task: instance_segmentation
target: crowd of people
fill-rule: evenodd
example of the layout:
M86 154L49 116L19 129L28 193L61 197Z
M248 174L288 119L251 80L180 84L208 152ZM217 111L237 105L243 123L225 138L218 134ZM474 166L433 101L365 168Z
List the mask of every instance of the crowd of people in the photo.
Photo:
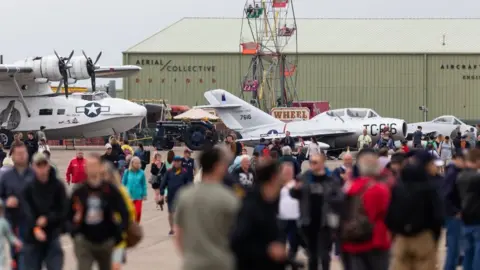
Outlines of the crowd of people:
M332 260L340 260L346 270L380 269L438 269L437 257L442 228L446 229L446 258L444 270L453 270L460 264L465 269L480 269L480 244L478 240L480 220L480 190L476 190L480 166L480 150L470 136L460 136L460 141L469 141L456 147L455 139L440 136L429 139L426 144L403 145L398 150L389 148L388 131L384 131L383 143L373 142L366 133L358 138L360 150L354 159L351 153L344 154L340 167L329 169L326 165L327 158L314 139L308 145L287 135L281 140L270 141L262 140L250 156L247 149L232 134L227 136L225 142L200 153L196 164L189 149L184 149L182 157L169 150L164 160L160 153L149 154L140 144L136 149L112 136L103 155L77 153L68 165L64 182L52 160L45 138L30 132L26 140L17 135L8 155L2 150L3 166L0 170L0 228L3 232L0 242L9 243L13 269L63 269L64 254L60 241L60 235L70 234L79 270L90 269L95 262L100 269L120 269L126 261L126 249L135 246L143 237L141 223L142 205L147 196L148 182L154 191L158 210L168 209L169 235L173 236L183 259L183 269L285 269L330 269ZM296 254L302 249L308 261L303 264ZM0 264L6 261L6 250L0 249ZM148 180L144 171L150 163ZM301 170L307 162L309 168Z
M236 141L234 134L228 136L224 145L200 153L199 163L200 171L195 184L176 191L173 229L177 246L183 257L184 269L297 269L305 267L309 269L330 269L332 259L338 259L346 270L377 269L381 270L424 269L439 269L438 253L443 228L446 232L446 258L443 269L452 270L461 265L465 269L480 269L480 244L478 240L480 219L480 190L475 189L480 181L480 152L475 141L457 148L450 138L441 136L427 139L427 143L408 147L405 143L393 152L388 147L388 134L380 139L387 140L381 148L365 134L358 139L362 146L355 159L349 152L343 156L343 165L331 170L327 167L325 154L318 149L307 157L299 151L294 153L295 141L288 136L281 140L270 142L263 141L255 148L252 156L247 155L244 147ZM298 260L297 253L301 246L308 259L305 265ZM308 169L301 171L303 161L308 163ZM461 141L471 137L459 136ZM442 146L451 143L450 147Z
M146 198L146 180L141 167L145 152L141 146L134 152L127 142L121 145L112 137L104 156L93 153L86 156L79 150L67 167L65 181L61 177L57 168L50 159L50 150L42 128L37 134L29 132L25 141L20 133L16 134L8 155L0 148L1 167L0 172L0 228L2 232L0 239L0 264L2 270L7 261L6 255L10 253L11 269L18 270L64 269L64 252L59 238L64 234L70 234L73 243L78 269L91 269L96 262L100 270L120 269L122 264L126 261L126 248L136 246L144 235L139 224L141 213L141 200ZM2 248L8 242L11 248L9 253ZM65 184L71 187L66 189Z

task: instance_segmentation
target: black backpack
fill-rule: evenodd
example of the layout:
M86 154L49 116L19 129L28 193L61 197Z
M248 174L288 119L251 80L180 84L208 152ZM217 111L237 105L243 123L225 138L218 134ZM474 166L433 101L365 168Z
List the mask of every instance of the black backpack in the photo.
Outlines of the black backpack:
M346 215L343 219L342 226L341 225L340 235L343 242L352 243L363 243L371 240L373 236L373 232L374 226L367 215L365 209L363 201L363 196L366 192L374 183L367 183L358 194L353 195L347 197L346 202Z
M385 223L387 227L392 233L407 236L412 236L421 232L428 227L429 222L428 219L432 216L427 211L431 208L426 204L429 204L428 200L430 196L425 193L423 188L414 186L410 188L400 181L398 181L391 191L391 198L385 219Z

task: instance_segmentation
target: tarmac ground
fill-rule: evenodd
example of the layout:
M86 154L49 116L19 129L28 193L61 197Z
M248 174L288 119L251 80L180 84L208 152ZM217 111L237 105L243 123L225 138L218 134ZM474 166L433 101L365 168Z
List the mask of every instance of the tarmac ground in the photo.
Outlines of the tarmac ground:
M167 217L167 210L163 211L157 210L153 198L153 190L149 187L147 201L144 201L141 224L144 230L144 239L137 247L128 251L127 263L122 269L131 270L146 269L144 270L156 269L181 270L181 261L175 248L172 241L172 237L168 236L169 228ZM64 176L66 169L71 158L75 157L75 150L52 150L52 161L58 168L62 176ZM63 269L68 270L76 270L76 261L70 236L66 235L62 237L62 244L65 255L65 264ZM442 237L442 242L440 243L439 258L440 265L443 265L445 251L444 237ZM331 270L341 270L342 268L339 259L333 259ZM83 148L84 153L93 152L101 153L103 149L95 148ZM328 167L333 168L340 165L341 161L328 161ZM182 152L183 148L175 148L175 152L180 155ZM305 259L303 252L299 252L299 259ZM166 158L166 152L161 152L162 156ZM305 162L303 168L305 170L307 165ZM147 172L149 171L147 166Z

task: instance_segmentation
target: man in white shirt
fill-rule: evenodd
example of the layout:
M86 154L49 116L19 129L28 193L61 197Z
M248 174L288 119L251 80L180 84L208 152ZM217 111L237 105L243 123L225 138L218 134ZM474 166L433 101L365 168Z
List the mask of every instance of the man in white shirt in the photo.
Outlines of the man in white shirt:
M370 148L372 145L372 140L370 136L368 135L367 130L368 129L364 129L363 132L363 134L359 136L358 140L357 145L358 150L362 150L364 148Z
M291 197L289 190L296 186L296 181L294 179L294 168L292 164L287 162L282 164L281 170L281 174L284 179L284 185L280 193L279 207L278 216L280 228L282 233L284 233L284 240L288 240L289 245L288 258L291 262L295 261L296 254L298 250L299 242L297 228L297 220L299 219L300 215L299 201Z

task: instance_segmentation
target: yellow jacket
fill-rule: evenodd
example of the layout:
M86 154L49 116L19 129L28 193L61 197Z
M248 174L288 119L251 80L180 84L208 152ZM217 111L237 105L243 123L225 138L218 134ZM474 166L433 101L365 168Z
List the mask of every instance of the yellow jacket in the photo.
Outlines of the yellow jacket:
M136 211L127 189L122 185L120 186L119 187L120 193L121 193L127 207L128 213L129 211L129 216L130 222L135 222L136 215ZM116 248L125 248L126 246L126 240L127 234L126 230L123 234L123 236L124 240L117 245ZM115 213L115 218L117 219L117 223L121 221L121 217L119 213Z

